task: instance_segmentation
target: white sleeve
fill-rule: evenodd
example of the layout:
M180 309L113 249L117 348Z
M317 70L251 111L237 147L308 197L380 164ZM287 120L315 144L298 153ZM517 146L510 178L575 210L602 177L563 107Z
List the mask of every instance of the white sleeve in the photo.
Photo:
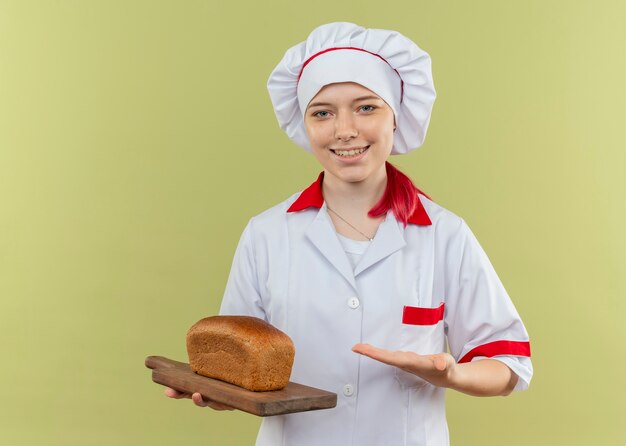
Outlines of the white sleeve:
M461 363L489 357L504 363L520 377L514 390L522 390L528 388L533 372L530 356L530 346L528 334L518 313L488 258L474 235L463 220L457 232L450 243L446 264L446 296L445 321L450 351L457 362Z
M257 272L257 261L255 255L253 235L252 220L250 220L244 230L240 238L234 257L221 305L220 312L221 315L241 315L254 316L262 319L267 320L265 312L263 308Z

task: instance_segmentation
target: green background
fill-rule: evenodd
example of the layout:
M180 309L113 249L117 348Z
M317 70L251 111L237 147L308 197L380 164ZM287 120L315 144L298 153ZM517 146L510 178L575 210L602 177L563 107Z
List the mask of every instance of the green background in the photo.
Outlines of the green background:
M623 428L626 339L625 298L625 157L626 2L622 1L315 1L222 2L218 1L0 1L0 338L1 342L0 441L8 445L86 445L253 444L260 419L240 412L216 412L165 397L142 362L150 354L186 360L185 332L197 319L217 312L236 245L246 220L310 184L321 169L313 157L291 143L277 126L266 88L266 79L287 48L305 39L314 26L333 21L352 21L364 26L399 30L431 54L437 97L425 146L411 155L391 159L440 204L465 218L485 248L523 318L531 336L535 376L529 390L506 398L478 399L448 392L447 405L453 445L619 445Z

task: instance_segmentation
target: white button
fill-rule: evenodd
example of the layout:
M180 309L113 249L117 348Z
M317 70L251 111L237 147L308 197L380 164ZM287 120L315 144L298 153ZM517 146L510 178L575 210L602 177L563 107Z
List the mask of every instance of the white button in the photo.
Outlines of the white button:
M359 307L360 303L359 299L357 297L353 297L349 299L348 300L348 306L353 309L355 309Z
M346 384L343 389L343 391L344 395L349 397L353 395L354 393L354 389L352 385L348 384Z

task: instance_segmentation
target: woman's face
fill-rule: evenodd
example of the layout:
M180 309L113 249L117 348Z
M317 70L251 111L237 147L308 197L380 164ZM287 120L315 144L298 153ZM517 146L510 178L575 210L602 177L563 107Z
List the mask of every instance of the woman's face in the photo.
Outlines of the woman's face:
M328 173L345 182L362 182L380 169L385 169L384 165L392 150L394 127L394 112L377 94L359 84L350 82L325 85L310 102L305 113L304 122L314 155Z

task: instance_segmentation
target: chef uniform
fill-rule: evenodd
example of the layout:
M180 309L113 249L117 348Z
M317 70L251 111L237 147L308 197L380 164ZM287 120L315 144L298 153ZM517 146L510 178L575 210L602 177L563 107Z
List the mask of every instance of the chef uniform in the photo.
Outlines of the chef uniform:
M350 348L358 343L368 343L381 348L431 354L448 351L460 363L489 357L506 363L519 377L515 390L526 389L532 376L528 335L519 316L484 251L464 221L422 194L406 226L389 210L371 242L350 241L336 233L322 194L323 171L309 187L248 221L235 254L220 313L251 315L264 319L290 336L297 350L290 380L338 394L337 408L263 418L256 446L353 446L449 445L444 402L444 388L436 387L417 376L353 352ZM361 83L384 99L394 111L397 126L392 153L406 153L423 143L435 95L428 55L407 38L394 31L367 30L350 23L333 23L316 28L305 42L290 49L270 77L268 86L280 125L295 142L310 151L301 116L311 98L327 83L350 81Z

